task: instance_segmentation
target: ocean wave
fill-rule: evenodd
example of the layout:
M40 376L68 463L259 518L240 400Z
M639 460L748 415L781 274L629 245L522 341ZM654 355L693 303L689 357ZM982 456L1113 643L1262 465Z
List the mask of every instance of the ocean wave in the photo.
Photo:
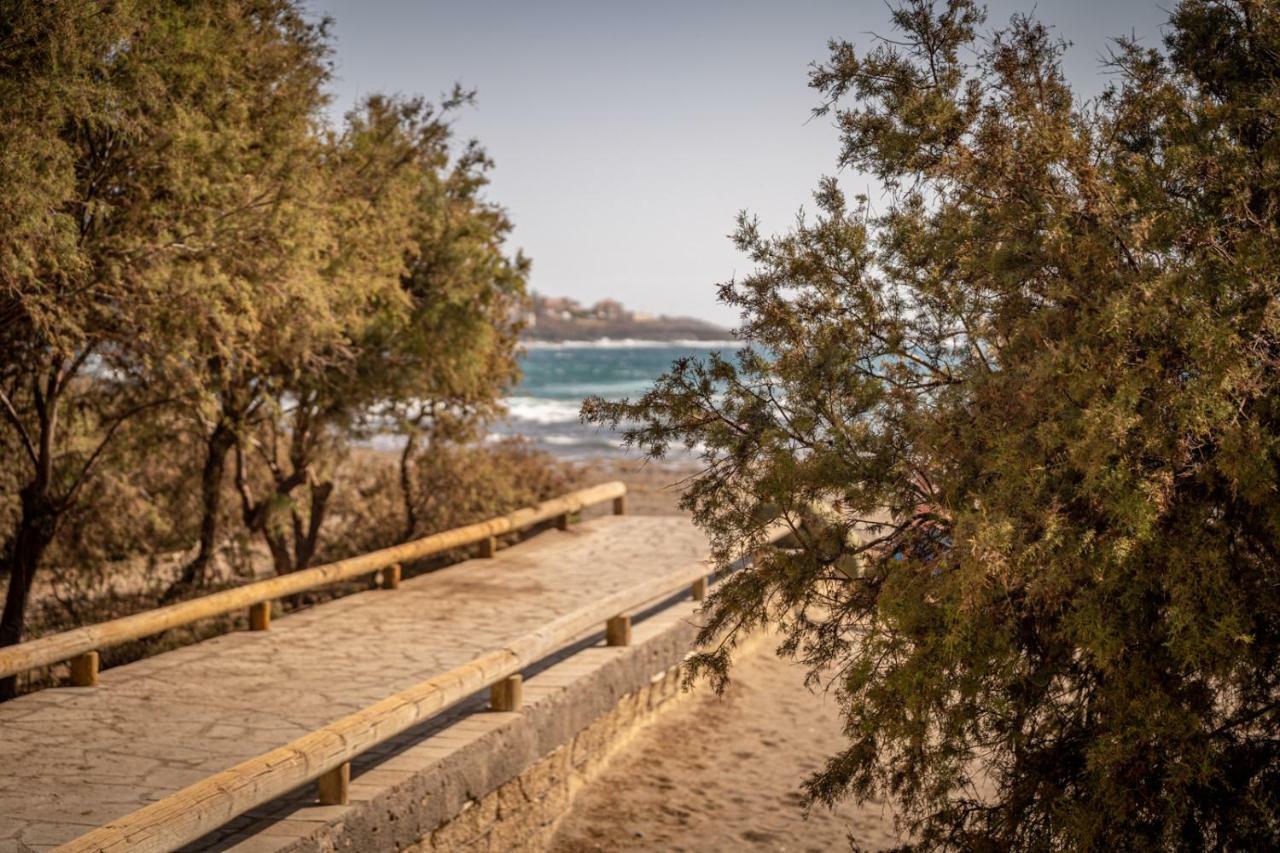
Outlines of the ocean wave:
M527 440L532 446L562 459L575 460L586 460L604 458L615 458L624 452L621 437L607 432L581 432L574 434L558 432L546 432L538 428L511 433L500 427L485 436L484 441L491 444L501 442L517 436Z
M499 428L488 432L482 439L485 443L498 443L516 437L524 438L535 443L559 447L576 446L615 449L622 446L622 439L614 434L600 431L574 433L548 432L539 431L531 433L513 432Z
M744 343L736 339L716 340L682 339L672 340L627 339L602 338L591 340L542 341L533 340L520 342L525 349L636 349L661 348L722 349L728 348L739 349Z
M535 437L537 441L553 446L564 447L576 446L581 447L614 448L621 446L621 440L595 435L584 435L548 434Z
M516 396L505 400L510 419L514 421L523 421L541 424L578 423L581 401Z
M581 399L592 395L613 398L628 395L642 395L654 385L653 379L649 377L620 379L612 381L582 381L566 383L548 383L540 386L538 390L550 395L554 398L564 398Z

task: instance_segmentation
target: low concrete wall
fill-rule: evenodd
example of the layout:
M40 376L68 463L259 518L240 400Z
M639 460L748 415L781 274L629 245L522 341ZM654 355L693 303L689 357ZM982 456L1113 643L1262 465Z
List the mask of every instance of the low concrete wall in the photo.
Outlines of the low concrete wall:
M693 603L681 602L634 625L631 646L610 648L590 641L539 671L525 674L523 709L512 713L489 712L477 697L444 717L379 747L353 765L350 803L345 806L317 806L311 789L243 817L191 849L265 853L269 851L499 851L544 849L576 791L639 726L681 695L678 670L696 632Z
M567 813L576 791L593 777L640 726L680 697L678 664L652 677L649 684L625 696L611 709L565 743L492 792L465 805L464 810L408 849L416 853L431 851L466 851L470 853L506 851L545 851L560 819Z

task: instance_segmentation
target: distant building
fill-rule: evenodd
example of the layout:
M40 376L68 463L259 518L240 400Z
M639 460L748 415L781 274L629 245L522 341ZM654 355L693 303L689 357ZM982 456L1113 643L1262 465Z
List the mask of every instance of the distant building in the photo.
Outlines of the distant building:
M596 303L591 310L591 315L596 319L606 321L617 321L629 319L629 314L621 303L612 299L604 299Z
M729 331L709 323L691 318L673 317L629 310L617 300L605 298L586 308L574 299L562 297L548 297L535 293L529 299L529 310L523 327L526 340L554 341L641 338L656 340L724 340L730 335Z
M565 322L587 316L588 312L575 300L563 297L545 297L534 293L531 302L533 320L527 324L530 328L536 326L538 321L560 321Z

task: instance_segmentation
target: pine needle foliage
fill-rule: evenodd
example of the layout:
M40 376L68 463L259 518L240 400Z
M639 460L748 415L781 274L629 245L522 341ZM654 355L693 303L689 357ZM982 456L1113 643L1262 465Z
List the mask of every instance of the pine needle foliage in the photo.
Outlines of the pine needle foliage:
M841 134L840 166L876 177L887 190L883 204L845 197L834 179L818 187L817 212L781 236L767 236L744 214L735 237L755 271L720 288L723 301L741 310L744 349L735 356L680 361L642 398L618 404L589 401L586 418L626 425L630 443L657 458L679 443L698 448L706 464L683 497L723 562L758 550L767 521L779 515L794 528L792 540L728 580L711 599L703 641L730 636L695 661L697 670L726 678L735 633L768 622L782 626L784 645L840 698L849 745L806 783L812 802L885 797L918 849L1273 849L1280 844L1280 493L1280 6L1259 0L1185 0L1173 9L1162 49L1119 39L1110 58L1115 82L1101 98L1082 103L1061 73L1062 44L1045 25L1024 16L992 31L973 2L911 0L891 13L896 33L863 51L837 40L810 79Z

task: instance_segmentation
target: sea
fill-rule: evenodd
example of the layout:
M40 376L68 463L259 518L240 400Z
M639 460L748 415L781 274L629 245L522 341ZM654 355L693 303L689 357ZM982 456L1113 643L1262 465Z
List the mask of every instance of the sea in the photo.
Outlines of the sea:
M607 428L580 422L579 414L583 398L594 395L610 400L639 397L678 359L689 356L704 357L714 350L730 354L742 346L738 341L659 341L608 340L554 343L526 342L520 359L522 378L506 400L508 416L490 427L493 436L524 436L534 445L562 458L581 459L623 455L620 435Z

